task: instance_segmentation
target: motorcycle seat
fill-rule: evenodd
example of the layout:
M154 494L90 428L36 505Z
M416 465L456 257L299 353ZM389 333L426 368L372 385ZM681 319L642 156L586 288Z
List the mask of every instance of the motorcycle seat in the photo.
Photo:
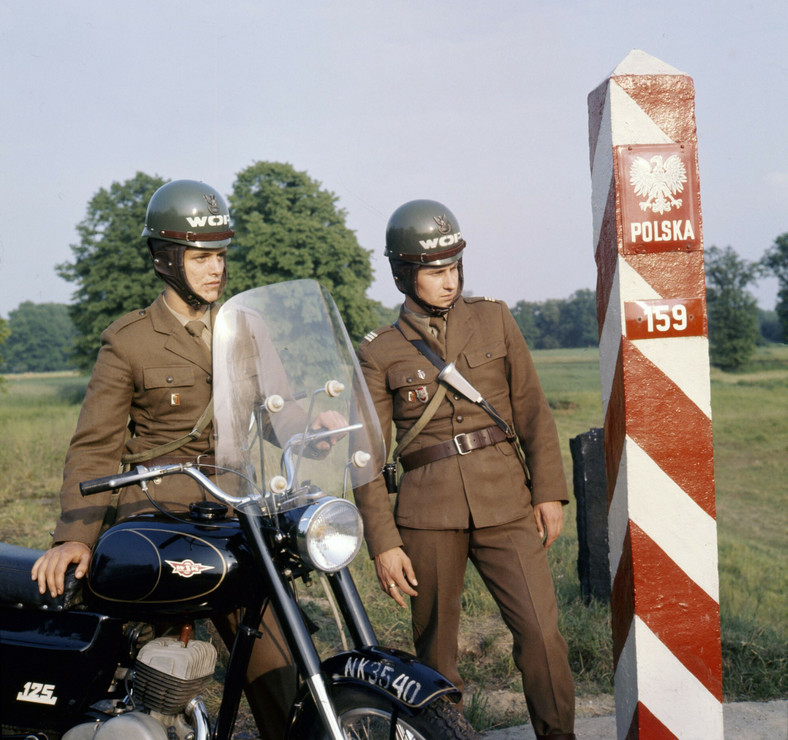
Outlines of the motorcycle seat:
M38 584L31 579L31 569L36 560L44 553L40 550L31 549L0 542L0 604L18 607L60 611L71 608L81 603L82 582L74 577L75 565L71 565L66 572L64 593L53 599L48 593L43 595L38 592Z

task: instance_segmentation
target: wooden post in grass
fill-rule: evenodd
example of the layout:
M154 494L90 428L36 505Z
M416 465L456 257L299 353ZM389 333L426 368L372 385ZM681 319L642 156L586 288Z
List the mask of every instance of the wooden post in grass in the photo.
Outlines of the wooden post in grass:
M641 51L633 51L588 98L594 244L598 271L597 290L608 507L617 726L619 738L723 738L722 687L716 530L707 327L693 79Z

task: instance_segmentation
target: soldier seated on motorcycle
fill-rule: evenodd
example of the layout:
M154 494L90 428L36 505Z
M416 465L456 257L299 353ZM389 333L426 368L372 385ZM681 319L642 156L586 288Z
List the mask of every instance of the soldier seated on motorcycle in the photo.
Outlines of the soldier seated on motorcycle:
M142 463L148 466L192 462L209 475L215 467L213 426L211 418L212 374L211 345L212 328L227 278L226 255L232 234L228 207L221 193L201 182L178 179L161 186L150 199L142 236L146 238L156 274L166 283L163 293L148 307L128 313L110 325L101 335L101 346L67 455L61 491L61 511L53 537L53 546L33 564L32 576L42 594L48 590L53 597L63 593L66 568L75 563L77 579L86 575L92 548L102 528L112 521L154 509L144 492L137 486L125 488L115 497L108 493L83 500L78 483L117 472L119 466ZM247 676L247 698L261 732L271 738L281 737L296 688L296 671L275 619L269 610L263 620L262 638L257 640ZM207 494L186 476L168 476L153 488L158 506L183 510L189 503L206 498ZM230 645L240 616L234 613L213 621L225 642ZM335 429L347 423L337 412L322 412L312 426Z

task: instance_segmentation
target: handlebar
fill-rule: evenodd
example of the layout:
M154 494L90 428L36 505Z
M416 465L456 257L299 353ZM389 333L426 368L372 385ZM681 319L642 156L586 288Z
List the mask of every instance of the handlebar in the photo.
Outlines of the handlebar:
M234 508L238 508L261 499L260 495L255 493L245 497L234 497L226 493L214 483L192 463L187 463L148 468L142 465L138 466L132 471L98 478L79 483L80 492L84 497L108 491L174 474L184 474L192 478L218 500Z
M175 474L184 474L190 477L218 500L236 509L252 503L262 502L262 497L258 492L242 497L235 497L226 493L214 483L192 463L149 467L138 465L134 470L80 482L79 487L82 496L89 496ZM352 424L336 429L328 429L312 430L306 435L299 434L292 437L285 446L283 457L284 465L287 475L288 488L292 485L295 475L295 465L293 459L294 448L298 448L301 453L305 445L335 436L341 436L360 428L362 424Z

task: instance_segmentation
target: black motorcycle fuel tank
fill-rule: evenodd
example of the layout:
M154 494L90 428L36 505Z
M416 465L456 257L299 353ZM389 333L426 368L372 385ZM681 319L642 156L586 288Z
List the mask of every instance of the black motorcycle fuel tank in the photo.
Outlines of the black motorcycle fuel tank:
M175 520L158 515L147 514L125 520L107 530L96 544L89 571L85 600L91 608L132 618L146 619L168 615L187 616L195 618L217 612L225 613L243 604L249 589L257 587L256 575L237 520L227 517L211 523Z

